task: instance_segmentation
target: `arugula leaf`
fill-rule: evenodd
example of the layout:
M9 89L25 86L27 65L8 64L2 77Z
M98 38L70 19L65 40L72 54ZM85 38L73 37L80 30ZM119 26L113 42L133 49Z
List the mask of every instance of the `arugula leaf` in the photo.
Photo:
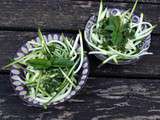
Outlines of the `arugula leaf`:
M51 67L52 64L51 63L49 60L45 59L35 58L37 59L31 59L26 62L26 63L30 65L36 69L49 69L47 68Z
M41 69L46 69L56 67L72 67L74 64L74 62L69 59L64 58L60 57L58 58L51 58L50 60L37 58L35 59L31 59L26 62L26 63L30 65L36 69L43 70Z
M118 50L119 49L123 49L127 41L126 42L123 38L123 32L122 34L123 28L123 24L120 16L112 16L109 18L109 22L110 26L112 26L113 31L112 32L112 40L113 46L116 46Z
M74 62L69 59L61 57L56 58L58 57L54 58L51 58L52 67L72 67L74 64Z

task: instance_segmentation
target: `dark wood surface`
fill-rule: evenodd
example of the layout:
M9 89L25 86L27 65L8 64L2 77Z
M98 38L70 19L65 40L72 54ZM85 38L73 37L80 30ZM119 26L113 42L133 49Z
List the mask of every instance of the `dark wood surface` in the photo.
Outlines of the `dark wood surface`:
M159 120L160 118L160 45L160 16L159 12L160 8L160 0L140 0L136 13L138 14L144 11L146 20L154 24L158 25L152 35L152 42L150 50L155 55L146 56L136 63L129 65L122 66L106 65L101 68L97 68L97 65L101 62L93 56L89 56L91 70L89 79L84 89L76 97L65 103L50 109L46 110L31 107L27 107L14 93L9 82L9 71L0 70L0 120ZM43 28L45 34L57 32L59 33L63 32L74 36L79 29L84 30L85 24L89 17L97 11L99 4L98 0L13 0L0 0L0 67L1 67L8 63L20 46L27 41L37 36L36 33L38 26ZM133 0L110 0L105 4L110 7L116 7L126 9L133 5ZM85 48L87 50L86 45Z
M48 30L72 30L74 31L80 29L84 29L85 24L89 18L92 14L96 13L99 7L98 2L96 2L100 0L91 0L93 1L85 0L33 0L26 0L28 1L22 0L15 0L14 2L9 0L1 0L1 4L0 5L1 9L0 16L1 16L0 21L0 28L6 28L30 30L36 30L38 26ZM137 14L139 14L142 12L146 13L145 14L145 18L154 24L160 25L160 20L159 15L157 10L160 9L160 1L158 0L157 1L153 0L153 1L153 3L143 2L137 5ZM133 2L128 2L134 0L113 0L116 2L110 2L106 3L108 7L116 7L124 9L127 9L133 5ZM158 25L154 32L159 34L160 29ZM119 2L121 1L126 1L124 2ZM152 0L148 0L148 1L152 1Z

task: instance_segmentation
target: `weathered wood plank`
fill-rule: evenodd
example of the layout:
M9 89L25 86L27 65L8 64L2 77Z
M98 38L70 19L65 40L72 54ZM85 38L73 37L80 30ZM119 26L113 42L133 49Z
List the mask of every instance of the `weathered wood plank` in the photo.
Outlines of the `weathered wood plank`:
M151 4L159 4L160 2L159 0L139 0L139 3L143 3L144 4L146 3ZM109 1L120 2L135 2L135 0L111 0Z
M67 30L73 30L84 29L84 27L89 17L93 14L97 12L99 6L99 2L97 1L71 0L45 0L47 1L39 0L33 0L35 1L29 0L16 0L12 1L8 0L1 0L0 9L0 22L0 28L5 28L5 29L9 28L16 29L31 29L35 30L37 27L41 27L46 29ZM158 14L158 10L160 9L160 5L158 4L158 0L155 1L153 0L156 4L147 4L143 3L138 5L136 10L139 15L140 11L145 13L145 18L152 23L158 25L154 32L159 34L160 28L160 14ZM107 6L112 7L117 7L121 8L126 9L132 6L133 6L133 1L132 3L128 2L124 2L124 0L121 0L121 2L115 2L117 1L107 3Z
M97 68L97 67L101 62L95 57L93 55L91 56L90 57L91 76L114 76L137 77L160 77L160 49L159 51L160 46L159 41L160 35L153 35L152 40L152 44L150 50L151 51L155 54L154 55L148 56L145 57L138 62L134 64L130 65L120 66L106 65L101 68ZM24 43L28 40L30 40L36 36L36 33L34 32L21 32L5 31L1 31L0 34L0 59L0 67L4 66L5 64L9 63L9 60L13 58L14 54L15 54L17 49ZM75 34L71 34L74 36L75 36ZM86 50L87 47L85 47ZM86 44L84 45L87 46Z
M81 93L74 98L70 100L70 101L50 109L46 110L30 107L25 106L21 100L14 93L9 84L9 75L0 75L0 119L5 120L63 120L102 120L100 119L109 120L134 120L132 119L139 120L156 120L160 119L160 80L156 79L134 79L112 78L90 78L87 83L86 87L81 91Z
M91 75L97 77L105 77L109 76L118 77L123 77L123 76L127 77L131 77L148 78L160 78L160 68L159 64L160 56L158 55L154 55L152 56L146 56L139 60L138 62L128 65L119 66L107 64L100 68L96 67L102 62L100 61L94 61L94 59L97 60L97 58L93 57L94 56L90 57L90 60L92 60L92 64L91 69L92 70Z
M141 3L144 4L159 4L160 2L159 0L139 0L138 3L141 4ZM130 3L130 2L134 3L136 1L134 0L105 0L108 2L123 2ZM98 1L96 0L80 0L83 1ZM78 0L74 0L72 1L76 1Z

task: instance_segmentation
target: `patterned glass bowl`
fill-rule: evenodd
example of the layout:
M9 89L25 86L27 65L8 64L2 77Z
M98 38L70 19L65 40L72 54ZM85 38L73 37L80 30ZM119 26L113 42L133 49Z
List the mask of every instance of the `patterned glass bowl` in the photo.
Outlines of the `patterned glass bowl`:
M40 102L28 96L27 95L27 89L23 81L23 80L25 73L23 69L18 67L17 65L13 65L11 68L10 80L13 87L13 88L18 96L24 101L27 106L42 107L43 107L43 103ZM68 100L77 94L82 88L85 84L86 83L89 72L89 62L87 56L85 55L82 67L78 74L78 75L77 79L78 83L75 89L74 87L71 92L64 98L56 102L51 103L48 107L52 107L57 104L62 103ZM26 44L22 45L20 49L17 52L15 56L15 58L18 58L23 56L29 53L29 51L28 53L29 48L33 48L33 46L27 42ZM44 35L45 40L48 42L52 40L61 40L60 35L58 34L49 34L48 36ZM37 37L35 40L35 42L40 42L39 38Z
M85 39L86 41L90 41L90 31L92 27L96 22L97 21L97 17L98 16L94 15L90 17L85 27L84 36L85 34ZM143 42L138 46L140 50L144 50L144 48L146 52L149 48L151 43L151 35L150 35L148 36L147 36ZM138 59L131 59L129 60L121 61L117 64L112 61L107 62L110 64L119 65L125 65L137 62L141 57L144 57L142 56ZM107 9L109 10L109 14L112 15L116 15L124 11L125 10L115 9L117 8L113 8L111 9ZM138 17L140 16L134 15L133 14L132 21L132 22L137 23L139 23L140 18ZM107 59L107 56L101 55L95 55L97 58L103 61L103 60ZM90 50L93 51L91 50L96 50L88 45ZM146 27L148 26L143 26Z

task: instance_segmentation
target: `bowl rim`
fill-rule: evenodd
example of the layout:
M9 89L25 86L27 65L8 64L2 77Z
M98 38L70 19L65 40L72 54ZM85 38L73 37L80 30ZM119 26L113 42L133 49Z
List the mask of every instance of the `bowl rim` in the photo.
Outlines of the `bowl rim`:
M43 108L43 104L40 104L40 102L35 102L34 99L32 101L30 97L27 97L27 90L25 88L25 84L21 83L18 79L21 79L22 74L21 76L23 70L19 69L16 65L13 65L10 70L10 82L12 86L12 87L17 95L23 100L23 104L25 104L27 106L42 108ZM67 101L77 95L80 91L85 85L87 81L90 71L90 65L88 57L85 53L84 56L83 64L80 71L80 75L77 79L78 82L77 83L76 88L72 88L72 89L68 96L67 96L62 99L55 102L53 102L49 105L47 105L47 108L53 107L57 105L61 104ZM25 52L24 49L27 49L28 51L28 47L33 47L31 46L27 46L28 42L28 40L25 44L21 45L21 46L16 52L16 56L15 54L14 58L21 57L22 54L25 55L29 53L30 52ZM52 38L52 40L60 40L60 34L58 33L53 33L51 34L43 35L45 39L47 42L51 40L51 36ZM39 37L36 37L35 41L38 42ZM25 92L25 93L23 96L22 93ZM15 73L18 72L19 74ZM23 90L22 88L23 86Z

